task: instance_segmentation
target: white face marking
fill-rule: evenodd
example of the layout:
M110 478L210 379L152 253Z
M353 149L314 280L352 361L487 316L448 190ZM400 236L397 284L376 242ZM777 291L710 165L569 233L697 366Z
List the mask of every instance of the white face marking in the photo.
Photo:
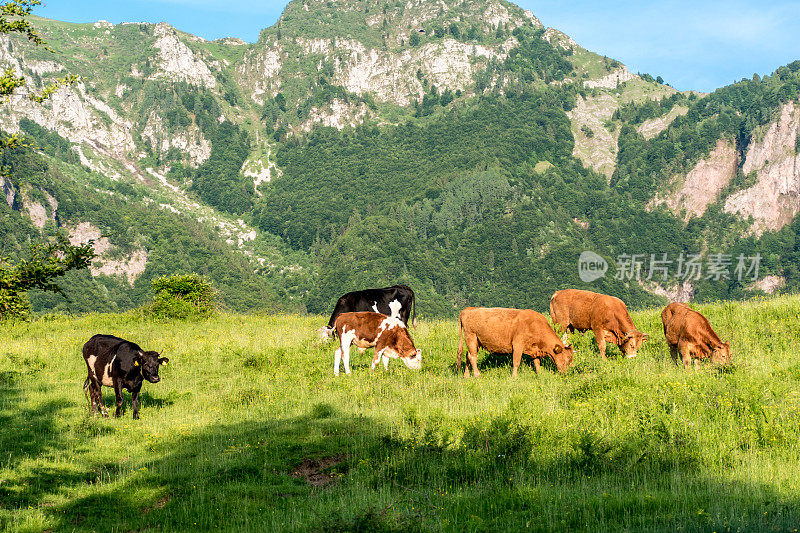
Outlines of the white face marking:
M391 311L390 316L397 318L401 317L400 316L400 310L402 306L402 304L396 299L395 299L388 304Z
M372 308L374 311L374 312L378 313L380 312L377 307L377 302L374 302Z
M417 349L414 357L410 357L400 358L405 363L408 368L415 370L421 370L421 363L422 359L421 350Z

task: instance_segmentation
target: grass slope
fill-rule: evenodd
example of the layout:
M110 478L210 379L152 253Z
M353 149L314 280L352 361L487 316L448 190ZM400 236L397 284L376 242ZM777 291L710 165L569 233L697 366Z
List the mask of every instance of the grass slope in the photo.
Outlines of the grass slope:
M252 531L348 531L439 530L446 531L587 530L793 531L800 522L800 361L800 297L783 297L770 300L700 306L723 339L730 339L736 365L724 371L706 366L688 373L672 364L661 331L659 309L633 313L637 326L652 335L637 359L600 361L590 335L576 337L577 367L567 375L523 369L518 380L510 379L508 358L482 355L483 378L466 380L451 371L459 335L456 321L423 322L413 333L425 356L422 373L413 373L396 362L371 376L367 356L353 350L353 375L334 379L331 369L334 345L321 345L314 334L326 317L222 315L204 322L152 322L133 314L46 318L30 324L4 324L0 334L0 523L5 530L176 530L189 528ZM136 341L148 349L163 349L172 362L162 369L162 383L145 385L140 422L131 419L129 394L124 419L90 417L81 390L85 374L80 345L96 332L114 333ZM105 387L106 405L111 409L114 394ZM327 485L314 487L300 474Z

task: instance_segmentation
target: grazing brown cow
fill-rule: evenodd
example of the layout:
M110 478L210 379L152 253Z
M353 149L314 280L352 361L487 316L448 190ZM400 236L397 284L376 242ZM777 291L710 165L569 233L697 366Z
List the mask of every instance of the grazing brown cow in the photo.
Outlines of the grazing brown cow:
M340 340L340 347L335 351L334 374L338 377L340 364L343 360L346 374L350 374L349 359L350 345L354 344L362 350L371 347L375 347L375 354L370 369L374 370L379 360L383 359L384 368L388 369L389 358L398 358L411 369L417 370L421 369L422 351L416 348L404 324L400 319L373 312L347 312L339 315L335 320L334 329Z
M460 314L461 333L457 354L457 366L460 371L464 344L466 342L468 354L468 363L465 367L465 377L469 377L470 363L474 376L481 376L477 366L477 351L480 346L492 353L512 353L512 361L513 365L512 376L517 377L522 355L527 354L533 358L535 372L540 372L540 358L547 356L552 359L561 373L573 363L573 349L562 342L549 325L545 317L536 311L505 308L485 308L467 307Z
M627 358L635 357L642 343L650 337L637 330L623 301L615 297L578 289L568 289L555 292L550 301L550 312L553 323L557 325L557 332L562 335L567 329L570 333L577 330L582 333L588 330L593 330L601 358L606 359L606 341L617 345Z
M726 342L722 342L711 326L708 320L701 314L683 303L673 302L666 307L661 313L664 332L673 360L678 364L678 353L687 371L693 360L696 369L699 359L709 358L714 363L725 364L731 361L730 345Z

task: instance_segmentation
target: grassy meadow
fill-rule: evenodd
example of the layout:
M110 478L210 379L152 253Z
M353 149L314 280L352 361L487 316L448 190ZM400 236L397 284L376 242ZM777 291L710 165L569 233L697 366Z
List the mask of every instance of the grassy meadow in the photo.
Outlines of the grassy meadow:
M575 368L561 376L549 364L539 376L525 363L517 380L510 378L510 357L480 354L482 378L466 380L453 370L458 339L457 321L422 321L412 333L423 352L423 371L413 373L397 361L370 374L371 350L362 356L353 348L351 376L332 376L334 343L322 344L316 333L327 317L223 314L202 322L158 322L134 313L42 318L32 323L0 324L0 529L22 531L234 530L239 531L604 531L796 531L800 525L800 296L699 306L723 339L731 342L735 363L725 369L704 365L696 373L674 365L663 337L659 308L632 313L638 328L652 336L635 359L625 360L614 346L606 363L599 358L591 333L572 336L577 349ZM80 347L94 333L112 333L165 353L171 363L161 369L162 383L144 385L140 421L132 420L129 393L123 419L91 417L81 388L87 372ZM105 403L113 414L113 390L103 387Z

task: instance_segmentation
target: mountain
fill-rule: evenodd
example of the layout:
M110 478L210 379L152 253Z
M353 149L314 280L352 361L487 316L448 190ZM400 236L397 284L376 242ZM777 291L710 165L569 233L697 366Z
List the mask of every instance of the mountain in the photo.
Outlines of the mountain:
M20 254L28 239L62 229L75 240L95 238L100 256L90 272L70 275L70 299L34 294L34 308L78 311L125 308L143 303L155 276L195 270L210 277L232 309L279 308L324 312L339 293L362 286L407 282L416 289L422 314L450 314L465 304L504 305L546 309L551 292L571 285L612 293L637 306L658 304L666 298L724 299L797 288L800 197L800 62L705 94L682 93L647 74L632 74L618 61L592 53L510 2L444 1L294 0L253 45L234 39L206 41L165 24L72 24L38 18L34 20L54 54L9 36L0 41L0 62L26 75L30 91L67 72L82 76L81 84L58 90L44 106L33 105L22 95L12 98L0 113L0 129L27 134L39 148L2 154L13 173L0 182L6 197L0 229L7 254ZM672 267L690 255L703 256L705 270L695 279L635 279L635 260L626 275L624 258L639 258L645 274L655 257L666 257ZM593 251L618 268L589 284L578 277L578 259L582 251ZM738 258L760 258L759 275L735 276ZM710 272L712 258L726 261L727 277Z

